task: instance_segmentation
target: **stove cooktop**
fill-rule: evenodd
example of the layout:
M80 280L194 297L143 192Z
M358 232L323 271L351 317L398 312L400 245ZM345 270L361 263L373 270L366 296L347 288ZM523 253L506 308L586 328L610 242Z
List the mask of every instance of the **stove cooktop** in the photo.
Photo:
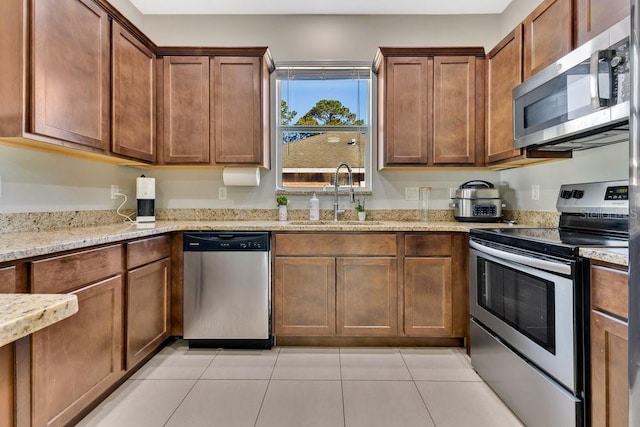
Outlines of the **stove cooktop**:
M492 229L472 229L470 235L486 240L536 252L547 253L563 256L577 256L580 247L593 247L624 248L628 247L628 237L591 233L579 231L568 231L555 228L494 228Z

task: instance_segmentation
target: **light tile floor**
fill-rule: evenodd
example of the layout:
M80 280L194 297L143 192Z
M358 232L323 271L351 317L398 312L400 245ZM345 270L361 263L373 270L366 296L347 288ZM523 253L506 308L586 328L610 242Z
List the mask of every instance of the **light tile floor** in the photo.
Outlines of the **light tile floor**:
M261 427L340 426L393 426L482 427L523 426L518 420L472 369L468 358L461 348L275 348L271 350L213 350L189 349L185 342L179 340L166 347L137 372L83 420L79 426L123 427L184 426L257 426Z

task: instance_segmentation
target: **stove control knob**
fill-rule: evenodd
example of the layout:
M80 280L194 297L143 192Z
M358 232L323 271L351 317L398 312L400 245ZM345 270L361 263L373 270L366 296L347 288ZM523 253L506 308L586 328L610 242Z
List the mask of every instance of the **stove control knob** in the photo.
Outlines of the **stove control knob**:
M573 192L572 196L577 199L581 199L584 195L584 191L582 190L573 190Z
M560 197L564 199L568 199L571 198L572 194L572 191L568 190L562 190L560 196Z

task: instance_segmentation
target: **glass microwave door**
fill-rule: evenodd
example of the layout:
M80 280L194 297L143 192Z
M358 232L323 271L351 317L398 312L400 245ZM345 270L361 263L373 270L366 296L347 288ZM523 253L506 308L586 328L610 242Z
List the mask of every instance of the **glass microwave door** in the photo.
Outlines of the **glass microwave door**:
M548 128L559 125L565 122L588 115L600 107L593 108L590 87L591 82L590 65L590 60L583 62L532 90L514 101L515 111L515 127L516 137L521 137ZM599 61L598 66L598 78L600 105L606 106L611 104L611 69L608 61Z
M477 303L482 307L554 355L556 348L554 282L537 277L479 257L477 263L477 278L478 282Z

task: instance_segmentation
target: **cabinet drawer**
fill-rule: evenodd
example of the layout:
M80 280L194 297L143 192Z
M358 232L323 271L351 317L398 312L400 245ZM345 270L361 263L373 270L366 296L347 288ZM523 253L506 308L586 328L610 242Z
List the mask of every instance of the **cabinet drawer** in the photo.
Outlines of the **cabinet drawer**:
M405 236L405 256L451 256L452 250L452 238L451 234L432 233L428 234L409 234Z
M33 262L31 274L32 293L56 293L67 292L74 289L100 280L121 272L123 268L122 261L122 248L120 244L111 246L64 255Z
M170 256L170 237L165 235L156 237L139 240L127 243L127 269L132 269L151 262Z
M297 233L293 234L275 234L275 255L298 256L303 256L307 255L328 256L360 255L365 256L395 256L397 252L396 233L390 233L386 234L370 233L351 234L347 233L322 233L314 234Z
M0 293L12 293L16 292L16 266L8 266L10 267L0 268Z
M591 271L591 303L593 308L627 319L628 317L628 273L624 271L598 266L592 266Z

